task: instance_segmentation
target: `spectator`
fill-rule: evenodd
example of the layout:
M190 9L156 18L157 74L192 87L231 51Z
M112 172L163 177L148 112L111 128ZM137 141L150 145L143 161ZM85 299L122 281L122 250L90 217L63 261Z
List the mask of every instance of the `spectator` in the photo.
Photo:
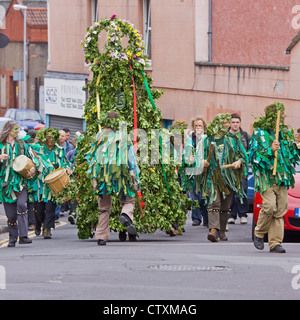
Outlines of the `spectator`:
M189 192L189 197L191 200L198 201L199 207L199 209L193 208L192 209L192 226L199 226L201 223L203 218L203 226L208 226L208 222L207 207L200 191L196 193L196 187L194 183L193 189ZM191 138L191 143L193 147L194 151L193 154L195 154L195 151L197 147L198 142L203 138L206 133L206 129L207 129L206 123L203 118L199 116L193 119L192 120L192 126L193 130ZM194 162L194 157L193 155L191 161Z
M247 214L249 210L249 206L247 196L244 197L241 202L238 196L234 192L231 205L230 210L231 208L231 215L228 221L228 224L235 224L238 215L239 216L241 224L247 224L248 220L247 219ZM229 129L229 132L238 137L246 151L249 151L249 146L250 136L247 132L242 130L241 125L241 116L234 112L231 116L231 125ZM247 195L248 185L248 181L247 177L242 180L242 184L245 194Z
M61 146L65 149L65 154L67 155L69 151L74 150L74 146L69 141L71 132L70 129L66 128L63 129L59 131L61 132L61 133L64 137L64 142Z

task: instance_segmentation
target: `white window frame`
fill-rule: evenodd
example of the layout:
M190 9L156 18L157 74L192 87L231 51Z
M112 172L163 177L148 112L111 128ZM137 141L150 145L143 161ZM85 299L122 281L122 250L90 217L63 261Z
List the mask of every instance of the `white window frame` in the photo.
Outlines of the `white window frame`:
M92 20L92 24L93 26L94 22L98 22L98 0L92 0L91 3Z
M143 0L143 14L144 34L144 38L146 53L148 56L149 64L150 68L152 66L151 59L152 59L151 54L151 0Z

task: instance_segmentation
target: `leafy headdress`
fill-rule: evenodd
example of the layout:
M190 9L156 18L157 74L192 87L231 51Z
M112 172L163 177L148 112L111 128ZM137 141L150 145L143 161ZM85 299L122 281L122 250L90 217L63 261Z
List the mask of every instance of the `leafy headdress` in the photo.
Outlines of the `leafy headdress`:
M59 141L60 134L58 129L50 128L41 128L37 133L36 137L39 141L41 144L45 143L47 138L45 138L49 135L54 136L52 137L56 140L54 141L57 142Z
M253 128L256 129L261 129L267 131L271 131L269 130L275 131L276 127L277 117L277 111L280 111L280 130L282 133L285 139L289 140L294 139L294 135L293 130L291 130L290 126L284 124L285 116L286 118L285 111L285 107L282 103L276 102L272 103L272 104L265 107L265 115L260 117L256 117L257 121L253 124Z
M227 132L227 128L224 128L223 123L224 125L224 121L227 121L229 124L231 121L231 115L228 113L224 114L223 112L222 114L218 114L215 116L213 120L208 127L207 131L207 135L209 136L219 134L222 132L225 133Z

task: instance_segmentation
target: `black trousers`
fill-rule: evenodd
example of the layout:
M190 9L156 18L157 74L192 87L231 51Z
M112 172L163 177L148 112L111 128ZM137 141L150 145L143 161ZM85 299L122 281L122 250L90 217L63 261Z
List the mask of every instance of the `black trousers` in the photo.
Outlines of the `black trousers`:
M9 234L9 242L16 242L18 237L28 237L28 223L27 200L27 188L24 188L17 196L17 201L13 203L3 203L5 212L7 219Z
M36 226L37 229L40 229L42 224L44 228L55 228L55 211L56 205L53 201L49 201L47 202L35 202L34 205L35 210Z

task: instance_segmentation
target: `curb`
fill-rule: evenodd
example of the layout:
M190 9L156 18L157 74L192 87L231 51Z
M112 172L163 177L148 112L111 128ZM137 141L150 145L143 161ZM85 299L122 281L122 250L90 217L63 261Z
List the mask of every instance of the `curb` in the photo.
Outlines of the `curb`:
M8 231L8 227L6 226L2 226L4 227L0 227L0 234L7 233Z

